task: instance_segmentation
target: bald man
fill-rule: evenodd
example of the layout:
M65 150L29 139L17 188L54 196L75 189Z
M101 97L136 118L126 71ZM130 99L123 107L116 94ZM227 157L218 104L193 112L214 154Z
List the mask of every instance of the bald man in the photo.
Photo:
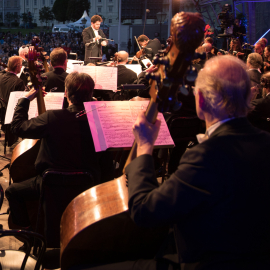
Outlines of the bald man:
M137 74L133 71L127 68L126 67L125 65L127 64L129 55L126 51L120 51L119 50L117 59L118 65L118 76L117 87L119 87L123 84L133 84L136 79L137 81Z
M207 61L204 68L199 72L194 91L197 116L206 123L206 133L197 135L199 144L188 150L182 157L176 172L160 186L155 177L154 163L152 158L153 146L158 134L160 123L158 119L155 124L148 123L143 112L139 114L133 127L133 131L137 145L137 157L125 169L128 181L129 209L132 218L137 225L150 228L167 224L174 228L177 249L182 270L225 270L270 269L270 215L270 198L269 169L267 165L270 158L270 135L252 126L245 117L249 109L250 83L244 63L235 57L229 56L216 56Z

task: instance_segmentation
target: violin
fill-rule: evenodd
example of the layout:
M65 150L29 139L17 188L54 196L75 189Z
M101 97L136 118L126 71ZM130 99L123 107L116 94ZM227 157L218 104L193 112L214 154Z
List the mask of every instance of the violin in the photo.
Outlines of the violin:
M135 35L134 37L137 43L139 50L136 54L136 56L139 60L140 58L140 57L144 55L144 53L145 55L144 50L140 45Z
M140 50L136 53L136 56L139 60L140 57L144 55L144 50L142 49Z

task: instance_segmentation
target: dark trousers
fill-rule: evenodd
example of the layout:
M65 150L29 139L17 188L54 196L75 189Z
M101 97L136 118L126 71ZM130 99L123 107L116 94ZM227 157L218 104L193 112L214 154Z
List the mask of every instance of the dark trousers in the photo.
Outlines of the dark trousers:
M42 180L42 176L37 176L25 181L18 183L14 183L8 187L5 193L7 199L8 199L13 223L19 226L26 227L30 227L30 222L26 206L26 201L31 201L38 200L40 196Z

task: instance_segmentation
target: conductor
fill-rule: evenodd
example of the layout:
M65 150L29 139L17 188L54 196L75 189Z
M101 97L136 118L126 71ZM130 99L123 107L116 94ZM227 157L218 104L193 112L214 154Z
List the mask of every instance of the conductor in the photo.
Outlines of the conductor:
M102 30L100 29L100 25L102 21L102 18L98 15L93 15L91 19L91 26L88 27L84 29L82 33L83 41L85 45L85 64L87 64L95 61L88 59L90 57L97 57L102 56L102 46L106 46L108 42L104 40L102 41L103 38L106 39L106 37Z

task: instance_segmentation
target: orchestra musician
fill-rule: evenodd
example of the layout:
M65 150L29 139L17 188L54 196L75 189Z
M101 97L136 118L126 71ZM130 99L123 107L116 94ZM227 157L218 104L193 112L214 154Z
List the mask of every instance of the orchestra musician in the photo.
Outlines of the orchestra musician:
M103 20L102 19L99 15L95 15L91 17L91 26L84 29L82 33L83 41L85 45L85 64L95 61L93 61L87 58L92 57L97 57L102 56L102 46L107 46L107 41L103 40L102 42L102 38L106 39L106 37L102 30L100 29L100 25Z
M162 49L161 44L159 40L155 38L156 39L151 40L145 35L140 35L137 40L138 40L139 45L144 49L144 54L145 52L146 57L150 59L151 62L153 58L158 52L158 51Z
M29 48L28 46L24 45L20 47L18 52L20 57L23 59L22 63L22 67L21 69L19 78L23 80L24 84L27 85L28 81L28 77L25 73L23 69L28 67L28 64L26 56L28 52Z
M83 102L91 101L94 87L94 80L87 74L83 73L73 72L66 77L65 84L66 94L69 105L68 109L54 110L50 110L42 114L35 118L28 120L28 113L30 102L35 98L36 90L33 89L25 94L18 102L11 125L11 131L20 137L24 138L41 139L41 146L35 164L36 170L39 174L37 176L19 183L14 183L8 187L5 193L9 203L13 223L20 226L26 230L32 230L26 207L25 202L38 199L40 195L40 189L42 178L42 174L47 168L58 169L81 170L88 171L92 174L95 184L98 184L112 179L113 173L113 167L112 160L107 156L108 152L95 152L93 141L86 115L76 118L76 114L84 110ZM20 248L25 250L25 245ZM105 163L103 159L107 159Z
M117 59L118 77L117 83L117 87L121 86L123 84L130 84L134 83L135 80L137 80L137 74L133 71L125 66L127 64L129 55L126 51L119 51L118 54Z
M133 127L133 131L137 144L137 157L126 168L129 196L129 210L132 218L138 226L153 227L168 224L173 224L181 269L195 270L224 270L269 269L270 265L269 253L270 249L270 218L268 214L270 206L270 186L267 162L270 157L270 135L252 126L246 118L250 92L250 82L242 61L233 56L219 56L212 58L206 62L204 69L200 71L196 83L194 92L198 117L206 122L207 132L198 136L199 144L188 150L183 156L176 172L160 186L155 177L152 155L154 143L157 137L160 124L158 119L154 125L148 122L143 113L139 115ZM127 269L145 269L136 267Z
M17 74L21 73L22 63L22 58L18 56L13 56L9 58L6 72L1 76L0 77L0 89L1 89L0 93L0 97L5 101L4 106L6 109L9 99L10 93L16 91L23 91L25 90L25 86L24 81L17 77Z

